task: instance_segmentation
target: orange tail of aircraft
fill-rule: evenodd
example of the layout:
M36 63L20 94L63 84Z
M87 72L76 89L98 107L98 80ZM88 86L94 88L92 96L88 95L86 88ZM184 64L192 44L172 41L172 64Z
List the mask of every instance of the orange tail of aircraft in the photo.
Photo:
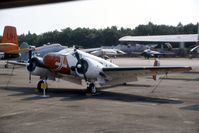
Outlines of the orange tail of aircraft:
M17 34L16 27L10 26L5 26L2 39L2 43L0 43L0 52L3 52L7 54L18 54L19 52L19 46Z

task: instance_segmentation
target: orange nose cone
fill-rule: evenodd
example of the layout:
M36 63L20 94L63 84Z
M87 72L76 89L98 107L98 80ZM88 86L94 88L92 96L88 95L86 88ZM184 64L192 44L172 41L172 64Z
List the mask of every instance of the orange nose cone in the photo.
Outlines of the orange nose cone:
M43 61L46 66L56 72L64 74L70 74L70 70L68 66L68 63L66 57L67 56L55 54L48 54L44 56Z

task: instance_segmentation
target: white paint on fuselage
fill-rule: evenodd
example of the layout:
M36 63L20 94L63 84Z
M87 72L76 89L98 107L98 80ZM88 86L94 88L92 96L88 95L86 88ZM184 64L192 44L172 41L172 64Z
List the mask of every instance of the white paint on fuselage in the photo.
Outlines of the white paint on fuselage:
M79 53L80 59L83 58L89 58L96 61L100 63L105 67L118 67L118 66L106 60L96 56L89 54L79 50L76 51ZM63 50L62 50L56 53L59 53L57 54L65 55L67 58L68 63L69 67L74 66L77 64L77 60L74 53L75 53L74 49L65 49Z

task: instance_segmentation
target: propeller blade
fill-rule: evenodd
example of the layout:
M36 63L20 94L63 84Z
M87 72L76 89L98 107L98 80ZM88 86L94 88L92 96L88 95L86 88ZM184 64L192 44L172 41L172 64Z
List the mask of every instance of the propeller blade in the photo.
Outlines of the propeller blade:
M199 46L196 46L189 51L192 52L199 47Z
M32 50L30 48L29 53L29 62L31 60L32 56Z
M86 82L88 81L86 76L85 73L83 75Z
M75 48L74 52L75 50L75 58L76 56L78 63L80 61L80 57L79 54Z

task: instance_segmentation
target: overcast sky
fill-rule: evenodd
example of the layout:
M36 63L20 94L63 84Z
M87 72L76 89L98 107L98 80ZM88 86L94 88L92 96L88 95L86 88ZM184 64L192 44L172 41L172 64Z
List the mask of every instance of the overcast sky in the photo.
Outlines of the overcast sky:
M134 28L140 24L146 24L150 21L155 24L161 24L172 25L176 26L180 21L183 25L191 23L196 24L199 19L199 0L82 0L80 1L68 2L64 3L44 5L40 6L25 7L21 8L16 8L0 10L0 35L4 34L3 33L3 29L5 25L9 25L16 26L18 34L27 34L29 30L32 33L40 34L45 32L52 31L57 29L59 31L67 27L74 29L78 27L94 28L98 29L103 28L114 26L128 28Z

